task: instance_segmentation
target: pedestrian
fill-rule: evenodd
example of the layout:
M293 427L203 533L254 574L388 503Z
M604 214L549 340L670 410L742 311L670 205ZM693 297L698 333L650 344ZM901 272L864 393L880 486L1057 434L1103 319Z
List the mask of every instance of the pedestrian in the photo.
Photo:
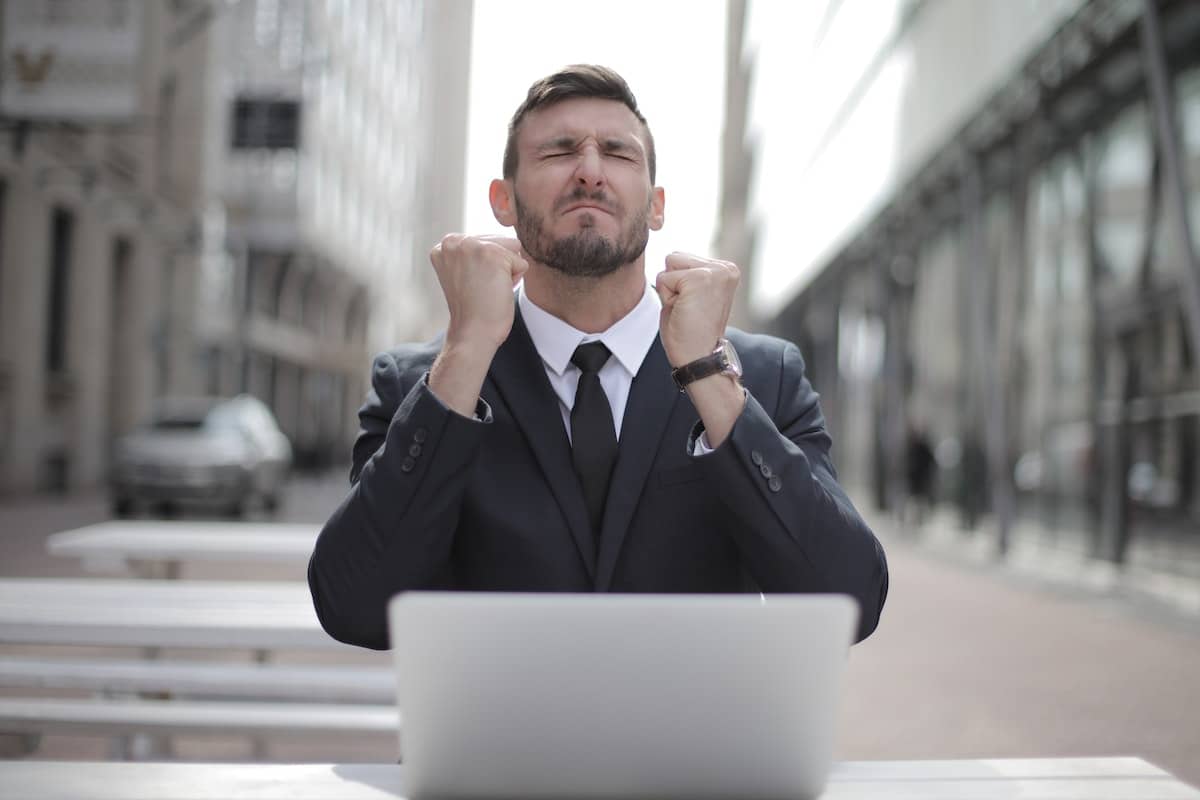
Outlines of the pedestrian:
M447 234L430 255L448 307L449 327L432 343L404 345L377 356L353 454L350 491L318 537L307 574L322 626L338 640L374 648L387 648L386 604L398 592L413 589L590 592L838 592L854 596L860 608L859 640L874 631L887 593L887 565L881 546L837 482L822 412L795 345L726 327L740 271L728 262L677 252L669 255L653 286L644 277L648 232L664 225L665 190L655 185L656 153L649 127L624 79L605 67L577 64L535 82L510 122L501 178L491 182L488 196L497 221L516 230L516 238Z
M910 424L908 431L906 454L907 501L906 505L911 508L911 521L918 526L923 524L926 516L932 509L934 498L934 484L936 475L937 463L932 446L922 426L918 424Z

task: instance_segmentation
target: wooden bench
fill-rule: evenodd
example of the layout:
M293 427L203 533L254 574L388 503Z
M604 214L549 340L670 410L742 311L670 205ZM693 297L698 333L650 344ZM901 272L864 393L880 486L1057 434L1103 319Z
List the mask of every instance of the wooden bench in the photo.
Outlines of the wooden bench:
M319 531L319 526L310 524L155 521L134 521L124 520L101 523L50 535L45 544L52 555L79 558L86 569L99 571L128 570L142 577L178 578L183 563L193 561L210 561L272 563L294 566L296 577L302 577Z
M202 798L229 800L292 800L299 797L335 800L375 800L405 797L405 768L396 764L119 763L15 760L0 763L0 790L6 797L39 800L86 797L92 800L196 800ZM840 762L834 765L824 800L892 800L896 798L948 800L967 798L1056 798L1060 800L1095 800L1102 797L1129 800L1199 800L1200 793L1158 768L1136 757L1104 758L988 759L945 761Z
M311 649L350 652L356 650L327 636L318 623L307 584L296 582L282 582L0 578L0 643L150 647L167 647L269 650Z
M0 733L18 735L23 752L34 752L43 734L66 734L111 737L113 758L127 759L162 756L167 752L169 737L184 735L243 735L252 739L257 758L266 754L264 737L325 735L336 736L396 737L398 725L393 671L381 667L143 661L82 658L33 658L0 656L0 687L38 691L70 690L94 692L96 697L79 699L37 696L0 697ZM151 700L140 696L161 694L165 696Z
M35 749L40 736L47 733L111 737L113 741L112 757L128 760L145 756L162 756L162 737L185 735L245 735L254 739L256 757L261 758L265 753L262 737L345 737L398 738L400 721L398 709L393 705L232 702L128 699L77 699L0 697L0 733L20 735L27 750Z
M256 753L262 751L262 735L349 732L395 735L397 728L394 689L386 654L357 651L328 637L317 623L307 585L298 583L0 578L0 644L129 647L160 654L164 648L250 650L262 662L272 650L331 650L373 661L369 665L346 667L234 662L200 663L164 660L114 661L47 659L41 665L4 655L8 678L0 678L0 686L46 692L58 688L127 695L169 693L178 699L22 697L0 698L0 731L29 737L59 731L116 737L135 732L138 738L116 743L115 756L155 755L155 737L192 733L243 734L255 739ZM340 705L323 701L353 701Z
M395 702L395 676L390 668L358 665L330 666L129 660L90 658L43 658L0 656L0 687L42 690L79 690L108 694L166 693L178 697L390 704Z

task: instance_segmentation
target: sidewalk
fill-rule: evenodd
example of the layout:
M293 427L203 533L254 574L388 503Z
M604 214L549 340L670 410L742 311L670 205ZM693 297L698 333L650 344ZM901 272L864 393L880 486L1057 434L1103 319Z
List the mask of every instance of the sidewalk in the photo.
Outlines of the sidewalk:
M1179 605L1143 599L1140 579L1107 577L1100 581L1065 558L1033 554L1014 556L1012 565L997 563L983 536L964 534L951 525L930 525L923 535L899 533L886 519L872 521L888 553L891 583L879 630L851 651L836 755L844 759L908 759L1114 755L1139 755L1193 784L1200 782L1200 618Z
M964 566L1001 572L1015 579L1124 606L1129 611L1188 626L1200 632L1200 531L1192 548L1177 545L1169 550L1160 542L1133 541L1126 563L1121 565L1092 557L1089 551L1090 537L1082 530L1047 531L1032 521L1019 521L1011 530L1009 551L1002 559L998 553L994 518L983 517L976 531L962 528L956 510L938 506L920 526L902 526L889 515L866 513L873 525L934 558L947 559ZM1163 566L1170 559L1169 569Z

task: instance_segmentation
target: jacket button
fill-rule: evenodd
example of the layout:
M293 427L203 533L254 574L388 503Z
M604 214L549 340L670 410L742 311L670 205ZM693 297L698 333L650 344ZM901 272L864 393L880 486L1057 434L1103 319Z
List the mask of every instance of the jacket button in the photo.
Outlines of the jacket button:
M406 457L402 463L401 468L402 472L407 473L412 472L415 467L416 461L411 457Z
M751 460L755 466L760 466L763 464L763 457L761 453L754 449L751 453Z
M424 443L427 439L428 435L428 431L425 427L420 427L413 433L413 440L418 443Z
M771 479L774 475L773 471L768 464L764 463L760 465L759 469L762 476L767 479Z
M421 455L422 449L421 445L417 443L413 443L408 449L408 452L411 457L415 458Z
M768 482L768 488L773 493L777 493L781 491L782 486L782 482L778 476L772 476Z

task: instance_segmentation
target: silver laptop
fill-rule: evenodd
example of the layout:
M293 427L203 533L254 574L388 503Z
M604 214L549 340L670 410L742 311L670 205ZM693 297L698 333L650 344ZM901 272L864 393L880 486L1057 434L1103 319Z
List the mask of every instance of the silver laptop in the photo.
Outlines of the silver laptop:
M402 724L401 749L407 795L412 798L802 798L820 795L831 765L835 722L843 673L859 610L852 599L838 595L667 595L419 593L398 594L389 607Z

